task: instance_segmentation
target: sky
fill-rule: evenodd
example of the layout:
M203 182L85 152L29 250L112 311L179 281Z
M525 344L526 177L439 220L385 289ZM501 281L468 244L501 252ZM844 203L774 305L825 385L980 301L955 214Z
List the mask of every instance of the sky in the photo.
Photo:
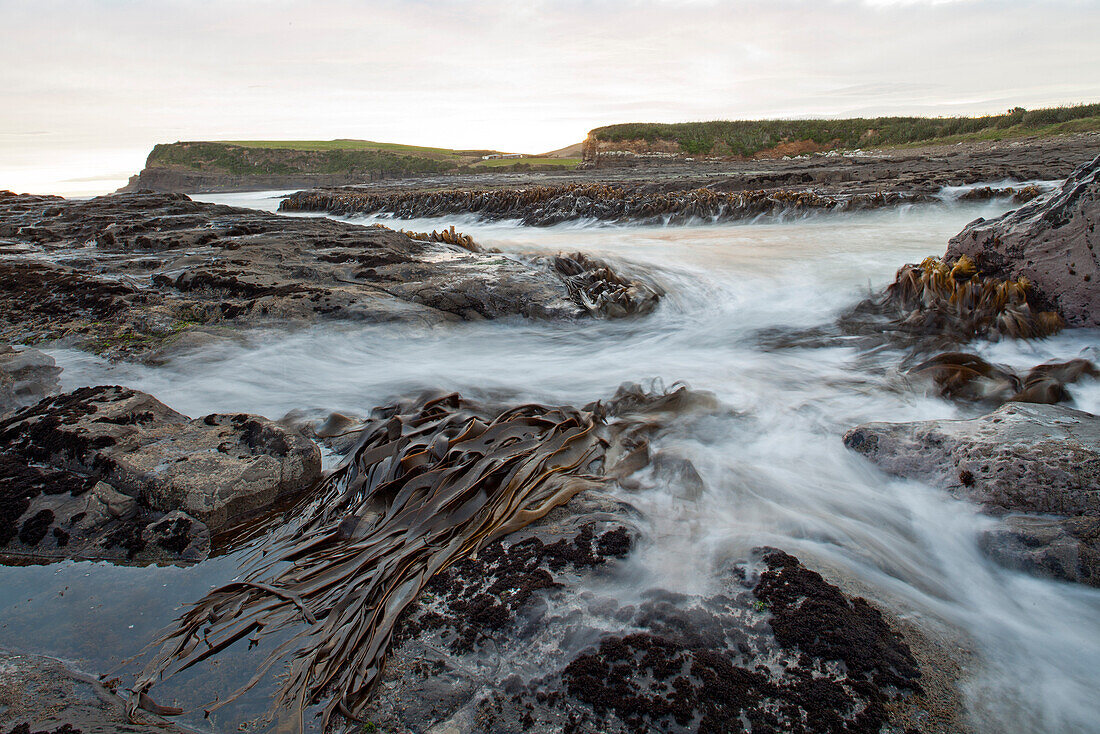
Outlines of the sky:
M593 127L620 122L915 114L938 115L998 113L1010 108L1100 101L1100 0L562 0L389 0L0 0L0 189L69 194L106 192L140 169L153 144L181 140L355 138L457 148L487 148L537 153L579 142Z

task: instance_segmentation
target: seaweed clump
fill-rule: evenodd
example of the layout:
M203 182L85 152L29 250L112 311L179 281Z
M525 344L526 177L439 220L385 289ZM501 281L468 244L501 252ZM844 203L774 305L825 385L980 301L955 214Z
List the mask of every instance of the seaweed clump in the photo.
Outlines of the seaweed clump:
M1028 279L1004 280L982 275L972 259L965 255L952 262L930 256L918 264L906 264L898 270L895 280L880 297L863 301L845 320L848 326L859 326L861 315L884 316L890 320L889 330L916 338L943 337L953 342L965 343L977 338L1038 338L1055 334L1065 326L1065 320L1056 312L1039 310L1036 306L1033 287Z
M261 545L240 578L213 590L191 607L159 641L161 648L132 686L130 716L155 704L147 693L154 684L246 639L254 646L273 633L288 631L249 682L208 710L226 705L258 683L272 666L289 658L287 673L273 699L272 710L289 709L304 730L304 709L323 702L322 730L337 714L351 719L366 706L379 681L396 626L427 584L437 575L500 538L539 519L585 489L606 482L626 456L610 449L632 438L622 416L610 425L611 406L597 403L582 409L531 404L504 409L481 406L453 394L427 396L377 409L359 433L359 442L339 467L291 514L298 522ZM652 397L653 407L661 410L687 388ZM610 536L603 545L610 550L622 550L622 538ZM582 563L583 547L560 552ZM640 416L634 422L649 427L654 422ZM623 393L636 401L636 390Z
M619 275L605 261L578 253L558 255L552 259L552 267L565 283L573 300L583 306L589 313L612 318L620 318L632 315L650 313L656 306L661 294L657 288Z

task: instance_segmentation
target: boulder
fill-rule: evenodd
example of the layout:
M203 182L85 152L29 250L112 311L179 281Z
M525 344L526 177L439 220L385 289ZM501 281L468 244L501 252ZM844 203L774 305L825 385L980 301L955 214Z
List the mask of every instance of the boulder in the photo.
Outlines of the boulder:
M50 398L0 421L0 546L7 553L51 557L127 558L131 560L202 559L209 549L209 537L309 488L320 476L320 451L312 441L261 417L247 414L213 415L191 420L147 394L114 385L84 388Z
M944 260L953 261L965 254L976 261L983 275L1013 281L1024 276L1032 282L1039 307L1060 312L1070 326L1100 326L1100 235L1096 231L1096 223L1100 216L1100 156L1075 171L1058 191L1048 197L1041 197L994 220L977 219L951 240Z
M868 423L852 429L843 436L846 447L859 452L891 474L920 479L944 487L994 510L1100 516L1100 417L1058 405L1010 403L985 416L966 420L937 420L907 423Z
M62 371L51 357L35 349L25 349L17 350L7 345L0 345L0 416L18 408L34 404L46 396L60 391L60 383L58 377Z
M928 481L974 501L997 514L1013 513L1004 517L998 527L983 534L980 544L991 557L1006 566L1070 581L1100 585L1100 417L1058 405L1008 403L987 416L966 420L938 420L908 423L868 423L852 429L843 437L847 447L860 453L891 474Z

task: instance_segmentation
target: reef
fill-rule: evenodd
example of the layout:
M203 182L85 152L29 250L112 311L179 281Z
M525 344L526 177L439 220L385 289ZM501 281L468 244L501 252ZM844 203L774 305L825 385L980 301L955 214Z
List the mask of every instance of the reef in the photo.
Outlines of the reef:
M845 195L822 195L810 190L765 190L725 192L709 188L675 191L637 191L630 188L600 183L570 183L559 185L534 185L521 188L375 192L368 189L352 188L301 191L284 199L279 210L288 212L317 211L340 215L386 213L399 218L427 217L471 213L486 219L520 219L525 225L544 226L572 220L587 219L616 222L661 223L685 223L693 221L734 221L761 216L802 215L814 212L861 210L928 200L920 195L891 192Z

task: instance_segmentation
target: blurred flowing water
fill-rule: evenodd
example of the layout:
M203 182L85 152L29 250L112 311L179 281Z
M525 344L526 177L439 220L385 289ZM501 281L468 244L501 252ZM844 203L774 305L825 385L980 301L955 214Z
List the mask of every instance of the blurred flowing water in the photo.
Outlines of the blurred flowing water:
M732 412L668 435L663 444L691 458L706 484L700 497L687 496L670 482L623 494L643 514L644 540L628 562L630 582L612 590L624 598L646 587L701 594L716 588L722 569L758 545L780 546L920 628L947 630L974 653L964 657L964 691L975 729L984 732L1088 732L1100 727L1100 591L1027 576L998 567L979 552L977 535L996 521L930 485L888 477L845 449L840 437L861 421L954 418L981 414L904 387L895 370L902 354L888 350L865 354L841 340L825 347L777 346L760 332L826 325L873 288L883 287L901 264L944 252L946 240L976 216L997 216L1007 204L963 205L947 201L942 205L781 221L674 227L574 224L538 229L459 218L413 221L358 218L421 232L453 224L485 245L515 252L585 251L646 269L669 293L657 313L636 320L547 323L517 319L430 328L393 325L325 324L301 331L256 333L244 345L222 346L179 357L161 368L109 363L79 352L55 350L66 389L87 384L125 384L147 391L186 414L246 411L278 418L289 412L362 414L396 396L425 387L574 406L611 395L622 381L683 383L715 393ZM99 671L134 653L177 614L174 608L234 575L238 553L188 568L126 568L86 562L0 569L0 646L54 654ZM1075 330L1044 341L974 345L988 359L1025 369L1046 360L1097 355L1098 332ZM278 194L267 192L195 198L274 211ZM1074 385L1077 408L1100 413L1100 384Z

